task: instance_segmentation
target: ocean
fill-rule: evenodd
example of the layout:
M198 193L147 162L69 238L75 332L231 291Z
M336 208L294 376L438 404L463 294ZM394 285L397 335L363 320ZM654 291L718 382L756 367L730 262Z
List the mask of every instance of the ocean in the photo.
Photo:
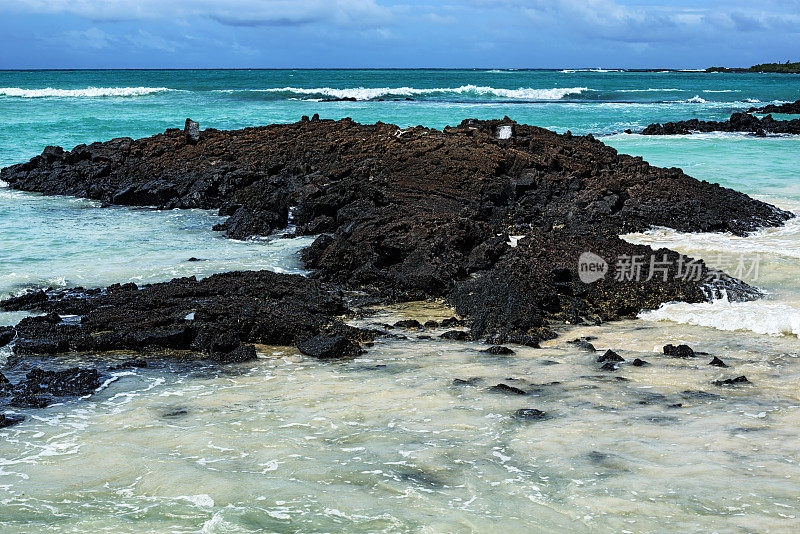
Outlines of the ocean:
M306 359L285 346L263 348L257 363L175 372L158 368L120 372L94 395L31 412L26 422L0 431L0 527L1 531L224 532L386 531L391 532L548 531L790 531L800 523L800 430L800 345L800 224L797 220L743 237L720 234L684 234L663 227L624 237L635 242L668 247L730 270L745 265L744 279L763 290L766 298L753 302L671 303L627 321L569 328L541 349L520 348L510 357L480 355L478 343L385 339L355 361L334 364ZM533 70L436 70L0 71L0 166L26 161L48 145L72 146L121 136L142 137L181 126L188 116L205 128L228 129L299 120L302 115L441 127L467 119L504 117L562 132L593 135L618 150L748 194L800 214L800 137L719 133L682 136L643 136L633 133L651 123L692 118L720 120L755 105L793 101L800 96L800 75L712 74L691 71ZM304 273L297 253L314 239L271 236L244 241L226 239L210 229L221 217L203 210L170 211L104 206L92 201L11 191L0 184L0 298L37 287L99 287L119 282L148 282L241 269ZM734 371L677 362L629 370L625 383L596 377L593 360L565 341L591 335L598 349L613 348L627 358L654 356L665 343L684 343L719 357L754 385L725 391L708 384ZM560 382L558 388L524 401L448 387L454 377L522 377L537 383ZM452 312L432 302L379 309L371 321L449 317ZM555 415L545 422L522 423L509 414L530 405ZM17 323L25 314L0 312L0 325Z

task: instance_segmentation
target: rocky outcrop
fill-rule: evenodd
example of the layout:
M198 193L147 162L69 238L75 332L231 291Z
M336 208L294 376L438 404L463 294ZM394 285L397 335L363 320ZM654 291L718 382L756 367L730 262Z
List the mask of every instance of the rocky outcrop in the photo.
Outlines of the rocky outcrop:
M772 103L762 107L751 107L746 113L770 113L793 114L800 114L800 100L790 103L785 103L777 105Z
M314 280L264 273L228 273L203 280L183 279L141 288L121 286L84 296L31 294L4 307L84 316L79 325L61 323L55 316L26 320L17 327L17 353L71 350L145 349L149 347L188 350L223 358L244 343L301 344L306 353L330 358L330 352L353 355L360 333L347 329L336 316L345 311L340 290L361 290L381 302L444 297L469 321L470 331L457 336L533 345L553 334L552 325L618 319L675 299L696 302L708 299L708 269L699 261L696 279L680 279L674 269L685 259L666 249L654 253L674 266L670 273L659 272L648 263L655 251L623 241L618 234L659 225L686 231L720 231L742 235L759 227L781 225L791 214L737 192L689 177L680 170L654 167L638 158L622 155L590 136L563 135L506 119L490 121L469 120L442 130L322 120L316 117L295 123L232 131L203 130L196 145L187 143L183 131L173 130L143 140L121 139L79 146L69 152L50 146L32 161L0 170L0 178L17 189L87 197L115 203L173 208L216 208L229 218L218 229L237 239L271 232L288 226L290 207L297 234L320 235L302 256ZM587 284L579 276L578 259L588 251L610 266L624 257L643 260L634 277L607 276ZM729 279L720 280L732 295L749 293L747 287Z
M237 362L255 358L257 353L251 344L294 345L323 334L344 340L325 351L324 358L351 356L361 340L369 339L371 334L345 325L338 317L347 311L341 293L321 283L301 276L260 271L224 273L203 279L181 278L168 282L138 287L134 284L116 285L103 290L73 290L49 293L47 300L21 306L13 300L0 302L0 309L45 311L47 315L25 318L16 326L15 355L37 355L70 352L98 352L130 350L163 356L165 351L185 357L182 351L188 351L200 357L223 362ZM63 322L60 315L81 315L80 323Z
M694 133L721 132L747 132L762 136L768 133L775 134L800 134L800 119L785 121L775 120L770 114L760 119L756 117L748 113L734 113L727 121L701 121L697 119L692 119L685 121L652 124L646 127L641 133L645 135L682 135Z

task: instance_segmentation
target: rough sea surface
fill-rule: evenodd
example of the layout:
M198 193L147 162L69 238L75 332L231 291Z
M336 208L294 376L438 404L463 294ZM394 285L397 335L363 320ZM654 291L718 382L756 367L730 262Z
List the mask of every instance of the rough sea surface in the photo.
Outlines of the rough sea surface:
M126 370L92 396L25 413L26 422L0 431L0 532L56 531L166 532L291 532L650 531L785 532L800 526L800 360L800 222L742 237L718 234L682 234L664 227L625 237L631 241L672 248L730 271L745 265L744 279L765 291L765 299L745 303L669 304L631 321L567 329L543 349L517 348L513 356L487 356L480 344L416 339L382 340L355 362L335 363L307 360L288 348L260 347L260 361L223 368ZM658 122L696 118L719 120L757 104L800 99L800 76L682 72L449 70L287 71L138 71L0 72L0 166L27 160L48 145L72 146L122 136L141 137L182 125L187 116L206 127L227 128L295 121L304 115L440 127L469 118L509 118L563 132L592 133L611 146L660 166L679 166L692 176L729 186L800 214L800 138L719 134L661 137L621 133ZM0 188L0 297L35 287L96 286L256 268L303 273L297 254L311 239L226 240L210 229L220 219L214 213L105 207L82 199L47 197ZM591 335L597 348L648 361L652 365L601 372L594 356L565 341ZM367 322L450 317L450 312L430 304L376 310ZM710 355L688 360L663 357L661 346L683 342ZM519 387L529 395L505 395L488 389L499 382ZM746 374L751 384L724 388L713 381ZM544 420L514 415L522 407L546 411ZM22 315L0 313L0 325L16 323ZM708 366L712 355L723 358L729 369Z

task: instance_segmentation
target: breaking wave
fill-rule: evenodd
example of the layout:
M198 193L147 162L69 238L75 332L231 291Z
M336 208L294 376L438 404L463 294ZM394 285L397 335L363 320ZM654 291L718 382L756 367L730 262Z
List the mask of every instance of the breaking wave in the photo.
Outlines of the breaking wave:
M644 320L654 322L668 321L688 325L708 327L726 331L748 331L760 334L773 336L800 335L800 309L782 303L762 300L743 302L730 302L726 298L707 303L692 304L677 302L664 304L658 309L641 313L638 317Z
M33 89L26 89L14 87L7 87L5 88L0 88L0 96L24 98L45 98L49 97L64 98L78 98L82 97L86 98L111 97L131 97L140 96L176 90L164 87L89 87L82 89L59 89L55 88Z
M494 97L524 100L557 100L571 94L578 94L590 90L585 87L555 88L548 88L544 89L530 88L507 89L472 85L465 85L455 88L428 88L398 87L368 88L364 87L350 88L332 88L328 87L312 88L285 87L281 88L257 89L249 90L254 92L281 93L309 98L353 98L359 101L370 100L386 97L410 97L426 95L431 96L453 94L480 97ZM225 90L221 92L236 92L236 90Z

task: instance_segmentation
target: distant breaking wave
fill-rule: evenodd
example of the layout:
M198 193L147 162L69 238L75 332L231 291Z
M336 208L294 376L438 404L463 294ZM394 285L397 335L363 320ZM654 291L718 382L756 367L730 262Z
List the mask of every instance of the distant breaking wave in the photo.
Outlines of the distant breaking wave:
M491 96L503 98L527 100L557 100L571 94L579 94L590 89L582 87L538 89L530 88L507 89L484 86L466 85L455 88L415 88L411 87L381 88L367 88L363 87L342 89L326 87L318 88L304 88L290 87L249 90L254 92L283 93L322 98L354 98L359 101L376 99L383 97L409 97L423 95L440 95L453 94L483 96ZM221 92L238 92L238 90L222 90Z
M88 87L84 89L58 89L54 88L34 89L25 89L13 87L0 88L0 96L27 98L38 98L55 97L66 98L87 97L91 98L104 97L132 97L164 92L174 91L176 90L164 87L113 87L109 88L99 87Z

